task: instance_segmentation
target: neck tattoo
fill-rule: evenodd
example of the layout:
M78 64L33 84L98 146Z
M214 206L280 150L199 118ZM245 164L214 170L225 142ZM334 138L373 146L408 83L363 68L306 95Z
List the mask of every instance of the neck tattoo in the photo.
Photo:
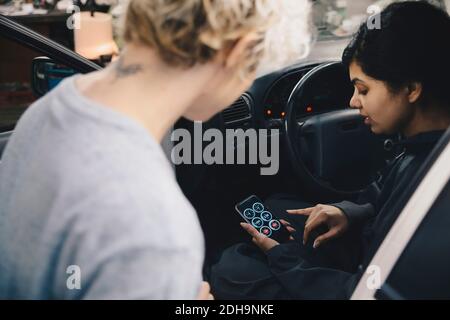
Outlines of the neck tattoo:
M123 58L119 58L117 62L115 67L116 75L116 79L134 75L138 73L143 71L143 66L137 63L133 64L125 65Z

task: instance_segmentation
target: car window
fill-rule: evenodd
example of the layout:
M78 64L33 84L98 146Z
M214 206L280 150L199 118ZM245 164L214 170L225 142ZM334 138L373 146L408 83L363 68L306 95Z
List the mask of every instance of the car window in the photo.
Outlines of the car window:
M77 1L60 1L53 8L40 6L27 8L31 5L26 3L16 6L13 0L4 5L0 5L0 14L4 14L10 19L71 50L90 60L106 65L118 54L121 43L119 35L120 27L120 17L123 13L125 6L121 3L115 2L111 5L106 5L94 4L90 2L75 0ZM95 11L91 14L89 10L93 4ZM98 32L92 32L93 29Z
M0 35L0 60L0 132L9 131L13 129L18 119L28 107L36 98L32 91L31 84L31 65L33 58L41 55L37 52L3 37Z
M13 130L19 119L28 107L41 96L53 88L64 78L72 75L76 72L72 69L56 63L50 59L43 57L41 53L29 48L18 42L6 38L0 34L0 67L0 133Z
M0 33L0 132L3 132L12 130L20 117L30 104L36 100L36 95L34 95L31 86L31 65L34 57L43 56L36 51L7 38ZM74 46L73 39L73 30L66 27L66 21L70 15L63 11L36 9L32 12L25 12L25 5L18 9L13 5L13 1L10 2L0 6L0 13L4 14L10 19L21 24L42 35L53 40L66 47L73 50Z
M450 299L450 249L450 183L449 181L424 219L393 268L385 283L375 296L380 299L386 298L397 299Z
M315 0L313 3L313 20L318 32L318 40L333 40L350 37L356 31L360 24L377 11L382 9L391 3L400 1L398 0L360 0L356 1L352 0ZM428 0L428 1L448 11L450 10L450 0Z

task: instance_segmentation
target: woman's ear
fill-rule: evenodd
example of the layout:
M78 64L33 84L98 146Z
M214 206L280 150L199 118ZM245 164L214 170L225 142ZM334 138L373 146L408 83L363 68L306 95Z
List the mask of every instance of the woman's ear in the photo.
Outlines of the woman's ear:
M249 33L236 41L229 50L226 51L225 54L224 66L227 68L233 68L241 63L244 59L248 59L248 51L252 46L258 39L257 35L254 33Z
M418 101L422 94L423 88L422 84L419 82L414 82L408 85L408 99L410 103L414 103Z

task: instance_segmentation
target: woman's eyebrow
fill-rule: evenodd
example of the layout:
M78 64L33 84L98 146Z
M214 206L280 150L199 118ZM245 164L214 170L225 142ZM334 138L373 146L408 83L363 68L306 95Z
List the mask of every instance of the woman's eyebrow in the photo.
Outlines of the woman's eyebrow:
M364 81L358 78L355 78L351 80L351 82L354 86L357 82L359 82L363 84L364 84Z

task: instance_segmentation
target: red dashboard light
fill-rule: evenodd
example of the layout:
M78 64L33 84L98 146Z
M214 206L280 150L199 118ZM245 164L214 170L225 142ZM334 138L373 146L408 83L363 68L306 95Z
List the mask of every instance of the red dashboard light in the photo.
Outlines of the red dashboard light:
M311 106L307 106L306 111L308 113L314 112L313 111L313 107Z
M269 114L269 116L272 115L272 110L268 109L266 112L268 116Z
M282 116L284 118L286 114L286 112L282 112L281 114L281 118Z

